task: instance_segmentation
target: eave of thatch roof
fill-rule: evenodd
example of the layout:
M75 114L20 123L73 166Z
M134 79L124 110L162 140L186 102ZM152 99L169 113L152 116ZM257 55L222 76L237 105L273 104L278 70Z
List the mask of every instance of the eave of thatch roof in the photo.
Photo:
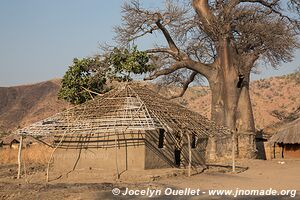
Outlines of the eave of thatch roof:
M270 138L270 143L274 143L293 144L300 144L300 118L286 125L279 129L279 131Z

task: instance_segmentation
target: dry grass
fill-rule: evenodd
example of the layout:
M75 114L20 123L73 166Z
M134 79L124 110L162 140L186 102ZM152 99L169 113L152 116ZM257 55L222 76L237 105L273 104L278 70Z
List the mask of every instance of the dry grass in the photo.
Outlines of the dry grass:
M22 151L22 160L27 163L30 164L45 164L48 162L50 154L51 154L51 148L48 147L43 145L34 145L28 148L24 148ZM0 149L0 164L17 164L18 154L18 149Z

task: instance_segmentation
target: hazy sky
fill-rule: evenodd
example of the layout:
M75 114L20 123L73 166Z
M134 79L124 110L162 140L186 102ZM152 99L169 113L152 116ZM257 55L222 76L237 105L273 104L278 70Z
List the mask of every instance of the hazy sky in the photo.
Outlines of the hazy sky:
M23 84L33 83L54 78L62 77L68 66L71 64L74 57L84 57L93 55L99 52L98 43L113 43L113 26L121 24L121 15L120 10L123 0L111 0L109 1L97 0L2 0L0 3L0 86L9 86ZM286 64L278 70L266 69L260 75L256 75L252 78L258 78L284 74L292 72L300 65L300 51L297 51L295 62ZM143 0L149 4L156 0Z

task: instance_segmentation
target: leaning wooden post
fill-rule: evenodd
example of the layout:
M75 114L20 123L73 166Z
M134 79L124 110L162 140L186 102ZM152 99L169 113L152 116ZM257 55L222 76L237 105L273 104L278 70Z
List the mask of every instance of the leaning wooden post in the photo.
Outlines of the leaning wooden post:
M192 158L191 151L191 146L190 137L188 133L187 134L188 142L189 156L189 163L188 172L188 176L191 176L191 162Z
M54 150L52 152L48 161L46 172L46 182L49 182L49 174L51 162L54 156L54 154L58 147L60 143L54 148Z
M236 168L235 163L235 144L236 146L235 141L235 132L232 132L232 171L235 172L235 166Z
M21 162L22 154L21 156L22 152L23 141L23 137L21 134L20 139L19 145L18 156L18 172L17 179L20 179L21 173Z

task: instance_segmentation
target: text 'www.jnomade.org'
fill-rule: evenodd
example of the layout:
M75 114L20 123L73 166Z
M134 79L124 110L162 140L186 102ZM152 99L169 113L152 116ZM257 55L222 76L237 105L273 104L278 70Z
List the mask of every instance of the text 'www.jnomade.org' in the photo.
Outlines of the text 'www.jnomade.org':
M242 196L284 196L295 197L297 192L296 190L276 190L271 188L262 190L260 189L241 189L237 188L233 190L223 190L213 189L209 190L191 189L192 188L178 189L169 188L161 189L149 189L151 188L143 189L131 189L127 188L123 189L115 188L111 191L113 195L128 196L144 196L148 197L163 196L198 196L202 195L215 196L231 196L235 197Z

